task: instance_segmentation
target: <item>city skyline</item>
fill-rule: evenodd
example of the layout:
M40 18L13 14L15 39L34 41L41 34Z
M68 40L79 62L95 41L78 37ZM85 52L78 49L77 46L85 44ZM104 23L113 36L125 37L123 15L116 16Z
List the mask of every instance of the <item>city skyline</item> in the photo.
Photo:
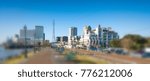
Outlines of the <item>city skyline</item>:
M68 35L68 28L73 26L78 28L78 35L82 35L83 31L82 31L84 26L86 25L90 25L95 28L100 24L103 27L111 27L118 32L119 36L122 37L127 34L139 34L143 36L150 36L149 34L150 34L148 29L150 26L150 22L149 24L150 18L150 1L146 0L120 0L122 1L116 0L20 0L1 0L0 3L0 28L2 28L0 31L1 32L0 39L0 43L6 39L7 37L11 37L15 34L19 34L19 30L26 24L29 29L33 29L35 25L40 25L44 26L44 31L47 39L51 41L52 35L53 26L52 24L53 19L55 19L56 27L55 25L56 36L59 36Z

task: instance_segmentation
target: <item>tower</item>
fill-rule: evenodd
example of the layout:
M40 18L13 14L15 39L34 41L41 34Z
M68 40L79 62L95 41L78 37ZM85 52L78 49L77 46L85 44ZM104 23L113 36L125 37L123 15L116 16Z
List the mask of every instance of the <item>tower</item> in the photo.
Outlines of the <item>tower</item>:
M55 20L53 20L53 31L52 36L53 34L52 38L52 42L55 42Z

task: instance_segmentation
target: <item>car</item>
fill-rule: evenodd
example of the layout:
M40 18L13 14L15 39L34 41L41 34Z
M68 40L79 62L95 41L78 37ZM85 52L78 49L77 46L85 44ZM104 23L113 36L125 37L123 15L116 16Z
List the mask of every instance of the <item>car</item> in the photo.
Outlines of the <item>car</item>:
M115 51L116 54L125 55L129 53L125 50L121 48L116 48Z
M112 52L108 49L103 49L102 51L107 54L110 54Z
M145 58L150 58L150 52L144 52L146 53L142 54L142 57Z

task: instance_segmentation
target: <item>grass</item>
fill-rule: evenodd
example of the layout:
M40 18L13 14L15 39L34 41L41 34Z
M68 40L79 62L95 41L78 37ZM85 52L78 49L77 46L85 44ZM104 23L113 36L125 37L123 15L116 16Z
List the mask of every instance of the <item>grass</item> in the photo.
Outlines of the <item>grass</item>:
M3 64L19 64L25 60L26 58L25 59L24 54L20 54L20 55L12 57L9 58L4 61ZM28 54L28 58L32 57L34 55L33 52L29 52Z
M108 62L104 60L96 58L96 57L89 56L83 55L77 55L75 61L81 64L108 64Z
M79 52L75 53L77 52L73 52L70 50L65 50L63 54L67 57L65 58L69 58L69 60L67 61L72 61L76 63L83 64L106 64L110 63L106 61L92 56L88 55L86 55L87 53L91 54L91 53L87 51L83 52L79 50ZM74 53L76 54L73 54ZM78 53L78 54L77 55L77 53ZM85 54L82 54L83 53ZM71 60L70 59L71 57Z

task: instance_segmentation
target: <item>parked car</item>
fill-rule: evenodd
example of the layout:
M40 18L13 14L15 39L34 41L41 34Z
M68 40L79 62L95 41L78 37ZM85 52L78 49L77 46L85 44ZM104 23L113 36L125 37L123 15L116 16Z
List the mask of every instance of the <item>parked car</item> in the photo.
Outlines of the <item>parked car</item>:
M144 52L146 53L142 54L142 57L145 58L150 58L150 52Z
M143 58L147 58L150 57L150 47L149 49L148 47L144 49L144 53L142 55Z
M105 53L110 54L111 52L108 48L106 49L101 50Z
M116 55L117 54L125 55L129 53L125 50L121 48L116 48L115 51Z

